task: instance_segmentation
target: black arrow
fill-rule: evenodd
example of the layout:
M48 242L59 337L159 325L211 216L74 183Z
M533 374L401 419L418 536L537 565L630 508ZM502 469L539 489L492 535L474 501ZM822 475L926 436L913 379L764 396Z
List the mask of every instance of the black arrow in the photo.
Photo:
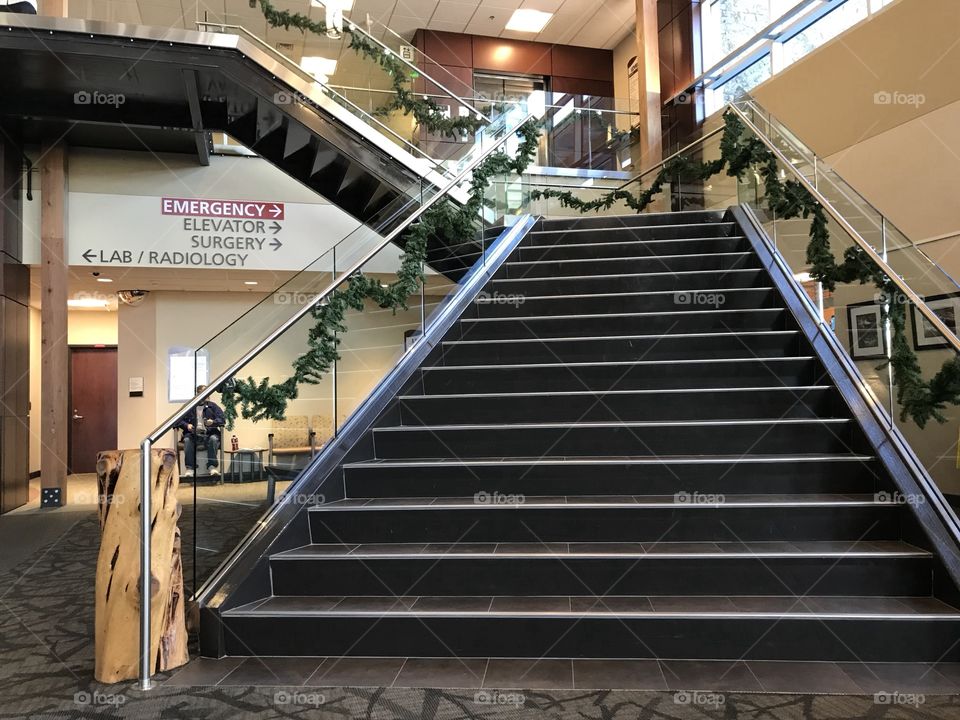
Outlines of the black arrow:
M92 263L92 259L95 258L96 257L96 253L91 249L82 254L82 256L88 263ZM93 258L89 257L88 256L92 254Z
M274 249L274 251L277 251L282 245L282 243L276 238L275 237L271 243L271 245Z
M280 231L282 227L279 222L273 221L271 228L272 232L276 233Z

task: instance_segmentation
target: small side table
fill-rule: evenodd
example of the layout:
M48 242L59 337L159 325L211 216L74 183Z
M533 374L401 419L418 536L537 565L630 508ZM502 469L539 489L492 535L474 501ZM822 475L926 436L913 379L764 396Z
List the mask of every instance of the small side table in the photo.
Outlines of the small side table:
M231 475L235 475L234 470L235 465L239 464L239 482L244 482L244 461L246 460L251 465L250 472L250 480L259 479L257 480L264 481L264 465L263 461L266 448L241 448L237 450L224 450L225 453L230 456L230 461ZM258 466L258 475L254 479L254 464L255 460Z

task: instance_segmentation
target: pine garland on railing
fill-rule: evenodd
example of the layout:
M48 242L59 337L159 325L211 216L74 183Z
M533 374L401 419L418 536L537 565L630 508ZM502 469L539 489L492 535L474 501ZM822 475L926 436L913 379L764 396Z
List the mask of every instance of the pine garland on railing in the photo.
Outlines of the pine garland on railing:
M646 209L668 181L706 180L725 169L728 175L742 181L748 171L756 172L763 187L766 207L779 221L802 217L810 219L809 239L806 254L811 276L832 292L838 283L846 284L858 281L862 284L873 282L880 292L885 315L891 322L892 345L889 363L892 371L901 420L912 419L921 429L932 419L942 423L946 421L943 411L947 404L960 405L960 357L956 356L946 361L938 373L928 382L923 380L919 363L906 335L906 310L909 300L860 247L847 248L842 264L837 264L831 249L827 216L823 207L798 180L780 180L777 158L757 136L745 137L745 126L735 113L727 112L724 116L725 126L720 145L720 159L700 163L680 156L665 163L648 187L636 196L623 189L614 190L589 201L583 200L570 191L536 190L531 193L532 199L557 199L562 206L584 213L609 209L620 200L639 214ZM887 369L886 362L877 369Z
M420 97L408 87L417 74L408 68L395 53L385 50L362 33L353 31L350 25L344 25L344 32L350 36L349 47L360 55L378 64L390 78L393 97L385 104L373 110L372 114L377 117L385 117L397 110L414 117L419 126L432 133L456 139L464 134L472 134L488 123L483 118L472 113L466 116L448 117L446 110L429 97ZM269 0L259 0L259 6L269 26L286 30L293 28L319 35L325 35L327 28L324 22L315 20L301 13L277 10Z
M502 151L493 153L475 168L471 176L469 198L463 205L457 205L444 198L428 209L404 235L404 248L396 280L388 286L359 272L347 279L344 289L336 290L310 312L315 322L308 333L307 351L295 360L290 378L273 385L268 377L258 381L251 377L244 379L233 378L220 388L227 428L231 430L238 416L255 421L284 419L288 402L297 398L300 385L320 383L335 361L339 359L338 347L341 335L347 331L345 319L348 310L362 311L368 299L385 309L408 309L408 298L416 294L425 277L424 270L428 239L438 236L448 241L461 240L474 234L476 220L483 205L484 192L494 176L509 173L521 174L532 163L538 149L541 124L531 119L516 130L521 139L516 156L511 157Z

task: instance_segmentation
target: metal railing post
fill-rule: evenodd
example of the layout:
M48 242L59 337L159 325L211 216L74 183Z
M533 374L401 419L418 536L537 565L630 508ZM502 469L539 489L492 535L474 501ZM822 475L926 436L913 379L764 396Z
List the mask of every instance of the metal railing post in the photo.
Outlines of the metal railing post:
M151 532L152 506L152 442L148 437L141 444L140 510L141 514L140 573L140 639L139 687L144 691L152 688L151 673Z

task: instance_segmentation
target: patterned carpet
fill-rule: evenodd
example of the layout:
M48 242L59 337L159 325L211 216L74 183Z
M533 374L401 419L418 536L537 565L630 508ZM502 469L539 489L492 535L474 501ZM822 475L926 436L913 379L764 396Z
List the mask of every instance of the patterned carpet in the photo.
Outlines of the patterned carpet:
M57 541L0 577L0 718L90 718L101 717L189 719L278 718L462 719L497 718L577 718L585 720L748 718L779 720L814 718L823 720L919 718L955 719L960 717L960 700L954 696L906 696L879 703L871 696L830 696L604 691L460 691L421 689L222 687L179 687L166 685L142 694L133 683L106 686L93 682L93 582L98 540L97 522L92 514L77 514L77 522Z

